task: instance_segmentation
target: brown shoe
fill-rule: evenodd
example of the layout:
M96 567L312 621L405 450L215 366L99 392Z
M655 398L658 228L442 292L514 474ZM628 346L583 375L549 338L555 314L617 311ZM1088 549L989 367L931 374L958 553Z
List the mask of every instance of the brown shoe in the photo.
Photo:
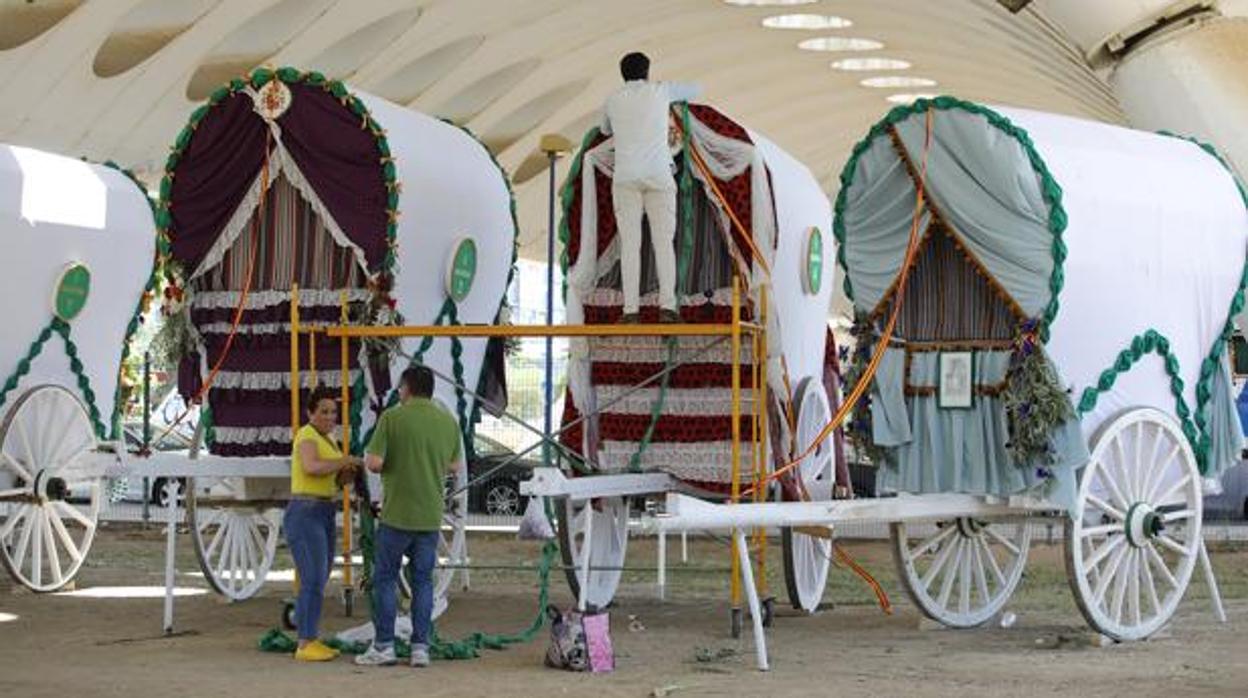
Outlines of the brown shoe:
M639 324L639 313L625 313L619 317L619 324Z
M667 309L661 309L659 313L659 320L661 323L674 324L682 323L682 319L678 311Z

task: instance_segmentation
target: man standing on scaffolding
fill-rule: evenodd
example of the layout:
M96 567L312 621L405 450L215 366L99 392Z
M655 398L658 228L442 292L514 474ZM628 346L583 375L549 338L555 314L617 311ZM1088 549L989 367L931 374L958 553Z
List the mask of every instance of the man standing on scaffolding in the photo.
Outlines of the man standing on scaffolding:
M651 239L659 285L660 321L679 322L679 314L675 290L676 262L673 244L676 227L676 186L674 166L668 144L669 105L673 102L688 101L701 93L697 85L648 81L650 60L642 53L634 52L622 57L620 68L625 84L607 99L601 132L614 137L614 169L612 193L619 241L623 303L622 323L638 323L643 209L649 221Z

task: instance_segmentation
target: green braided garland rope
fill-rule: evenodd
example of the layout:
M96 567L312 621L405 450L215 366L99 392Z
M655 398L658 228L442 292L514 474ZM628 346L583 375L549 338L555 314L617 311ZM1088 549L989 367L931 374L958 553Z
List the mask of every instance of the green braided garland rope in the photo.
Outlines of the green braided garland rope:
M490 634L476 631L460 641L445 641L439 638L435 628L431 645L431 657L442 659L464 659L477 657L480 649L502 649L508 645L530 641L544 623L549 591L549 573L557 547L553 542L546 542L539 565L539 610L536 618L528 628L516 634ZM368 507L361 507L360 535L361 551L364 560L363 579L372 579L372 560L374 541L375 519ZM280 631L271 631L260 639L260 649L268 651L289 651ZM458 324L457 308L454 302L447 298L432 325ZM453 369L456 383L463 385L462 345L458 338L452 337ZM457 407L465 440L471 442L473 426L464 422L466 397L462 388L456 387ZM434 337L423 337L411 361L412 365L419 364L433 344ZM353 434L359 434L359 417L362 410L362 397L356 397L352 402ZM330 645L347 652L359 653L368 649L366 644L350 644L331 641ZM371 438L375 425L357 442L353 437L352 452L362 453L363 447ZM407 656L411 648L404 643L396 643L396 651L402 656ZM388 395L387 408L398 402L398 392L396 388ZM371 606L376 607L371 586L368 593ZM364 390L361 384L357 394L363 396Z
M127 325L118 366L118 378L114 396L114 406L111 418L111 433L114 440L121 438L121 425L128 400L128 391L123 388L123 377L126 363L131 354L132 343L141 323L145 308L158 285L163 266L163 262L169 251L169 240L163 232L158 230L152 270L136 305L135 309ZM132 171L110 160L103 163L103 166L116 170L128 179L138 188L149 207L154 219L157 211L157 205L148 194L145 188Z
M516 207L516 201L510 178L506 170L497 159L489 148L485 146L472 130L443 118L444 123L455 126L478 142L502 176L509 198L509 207L514 233L511 260L503 295L494 319L494 324L499 324L503 310L507 303L506 289L510 287L517 269L520 230ZM482 409L481 401L474 400L470 418L466 423L471 432L475 434L475 425L479 422ZM476 392L481 395L485 382L485 374L483 370L478 379ZM465 439L470 453L476 452L473 440L470 436ZM464 381L458 380L461 385Z
M1068 251L1061 236L1069 223L1062 202L1062 190L1038 152L1028 133L997 112L981 105L949 96L941 96L933 99L919 99L909 105L897 106L871 128L866 137L856 144L848 161L840 176L841 185L834 208L833 233L838 244L837 261L844 274L844 290L852 302L854 296L845 254L846 246L845 212L848 191L853 185L859 159L878 137L886 136L890 127L913 116L925 113L930 108L942 111L959 110L984 117L990 125L1002 131L1016 140L1027 156L1035 174L1039 177L1042 196L1049 209L1048 228L1053 237L1051 248L1054 265L1049 279L1050 299L1040 317L1039 334L1042 342L1048 340L1049 328L1059 311L1059 298L1064 282L1063 266Z
M1118 376L1126 373L1147 354L1154 353L1162 359L1164 368L1170 379L1171 391L1176 401L1175 411L1180 420L1184 435L1195 450L1200 442L1198 425L1191 419L1192 413L1183 395L1185 385L1180 375L1180 366L1178 358L1171 350L1169 340L1156 330L1150 330L1133 338L1129 346L1120 352L1113 365L1101 373L1096 385L1085 388L1080 398L1077 409L1080 418L1095 408L1100 396L1113 388ZM1196 453L1202 474L1206 470L1207 448L1205 454Z
M44 346L54 333L62 338L71 369L77 381L78 387L86 405L95 434L100 439L106 438L107 432L96 402L96 395L91 386L90 380L78 355L78 348L70 336L70 325L59 318L54 318L41 331L13 372L5 381L0 391L0 408L4 405L10 393L16 389L21 379L29 373L33 360L40 355Z
M537 568L539 580L538 612L530 625L520 632L511 634L495 634L475 632L459 640L445 640L440 637L435 626L431 635L430 654L433 659L454 660L477 658L484 649L501 650L512 644L519 644L531 641L544 625L549 594L549 576L558 547L548 540L543 547L540 560ZM287 654L295 652L297 644L293 638L277 629L271 629L258 640L258 647L261 651ZM333 638L326 641L327 645L349 654L359 654L368 650L369 642L347 643ZM396 639L395 646L396 656L410 657L410 643Z
M1212 396L1212 384L1225 348L1233 334L1235 317L1245 308L1245 289L1248 284L1248 258L1246 258L1237 289L1232 299L1222 331L1215 340L1206 357L1201 363L1200 372L1195 391L1196 395L1195 423L1200 438L1193 444L1202 474L1209 468L1208 457L1212 446L1208 426L1208 411ZM1191 142L1216 159L1233 179L1244 206L1248 210L1248 192L1232 167L1213 145L1188 136L1182 136L1162 130L1159 134Z
M44 344L50 339L53 332L53 324L59 321L55 319L51 323L43 328L22 359L20 359L15 370L7 378L0 391L0 408L4 405L10 393L17 388L18 384L23 377L29 373L32 361L41 353Z

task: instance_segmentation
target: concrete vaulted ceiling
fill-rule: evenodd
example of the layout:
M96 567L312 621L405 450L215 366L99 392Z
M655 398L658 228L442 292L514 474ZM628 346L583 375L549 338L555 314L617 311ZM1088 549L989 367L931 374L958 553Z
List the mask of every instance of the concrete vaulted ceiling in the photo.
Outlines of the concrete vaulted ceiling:
M756 0L209 0L0 0L0 141L126 164L153 182L171 143L194 107L215 85L261 64L316 68L369 92L469 126L490 147L516 183L524 256L544 258L547 185L545 159L536 148L541 134L558 131L576 143L595 120L604 98L618 85L617 60L635 48L651 54L655 78L700 81L707 101L780 144L806 163L832 195L850 148L891 105L885 98L896 93L948 93L979 101L1041 109L1121 123L1124 116L1105 81L1092 71L1065 33L1034 6L1012 15L993 0L809 0L759 6ZM822 29L769 28L763 19L790 12L847 18ZM853 52L802 51L799 42L822 37L870 39L883 47ZM936 86L871 88L859 81L888 76L932 79ZM832 69L833 60L882 58L857 71Z

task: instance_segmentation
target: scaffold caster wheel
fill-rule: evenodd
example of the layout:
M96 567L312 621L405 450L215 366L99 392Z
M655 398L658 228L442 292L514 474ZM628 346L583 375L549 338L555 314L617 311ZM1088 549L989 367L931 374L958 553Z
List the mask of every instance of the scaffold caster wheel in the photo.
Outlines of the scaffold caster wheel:
M775 604L775 597L768 597L762 601L763 626L767 628L773 627Z
M741 637L743 625L743 612L741 608L733 608L731 611L731 637L734 639L738 639Z
M354 604L354 590L351 588L345 588L343 591L343 604L345 617L349 618L353 616Z
M297 630L297 626L295 618L295 602L292 600L284 600L281 615L281 623L284 629L291 631Z

